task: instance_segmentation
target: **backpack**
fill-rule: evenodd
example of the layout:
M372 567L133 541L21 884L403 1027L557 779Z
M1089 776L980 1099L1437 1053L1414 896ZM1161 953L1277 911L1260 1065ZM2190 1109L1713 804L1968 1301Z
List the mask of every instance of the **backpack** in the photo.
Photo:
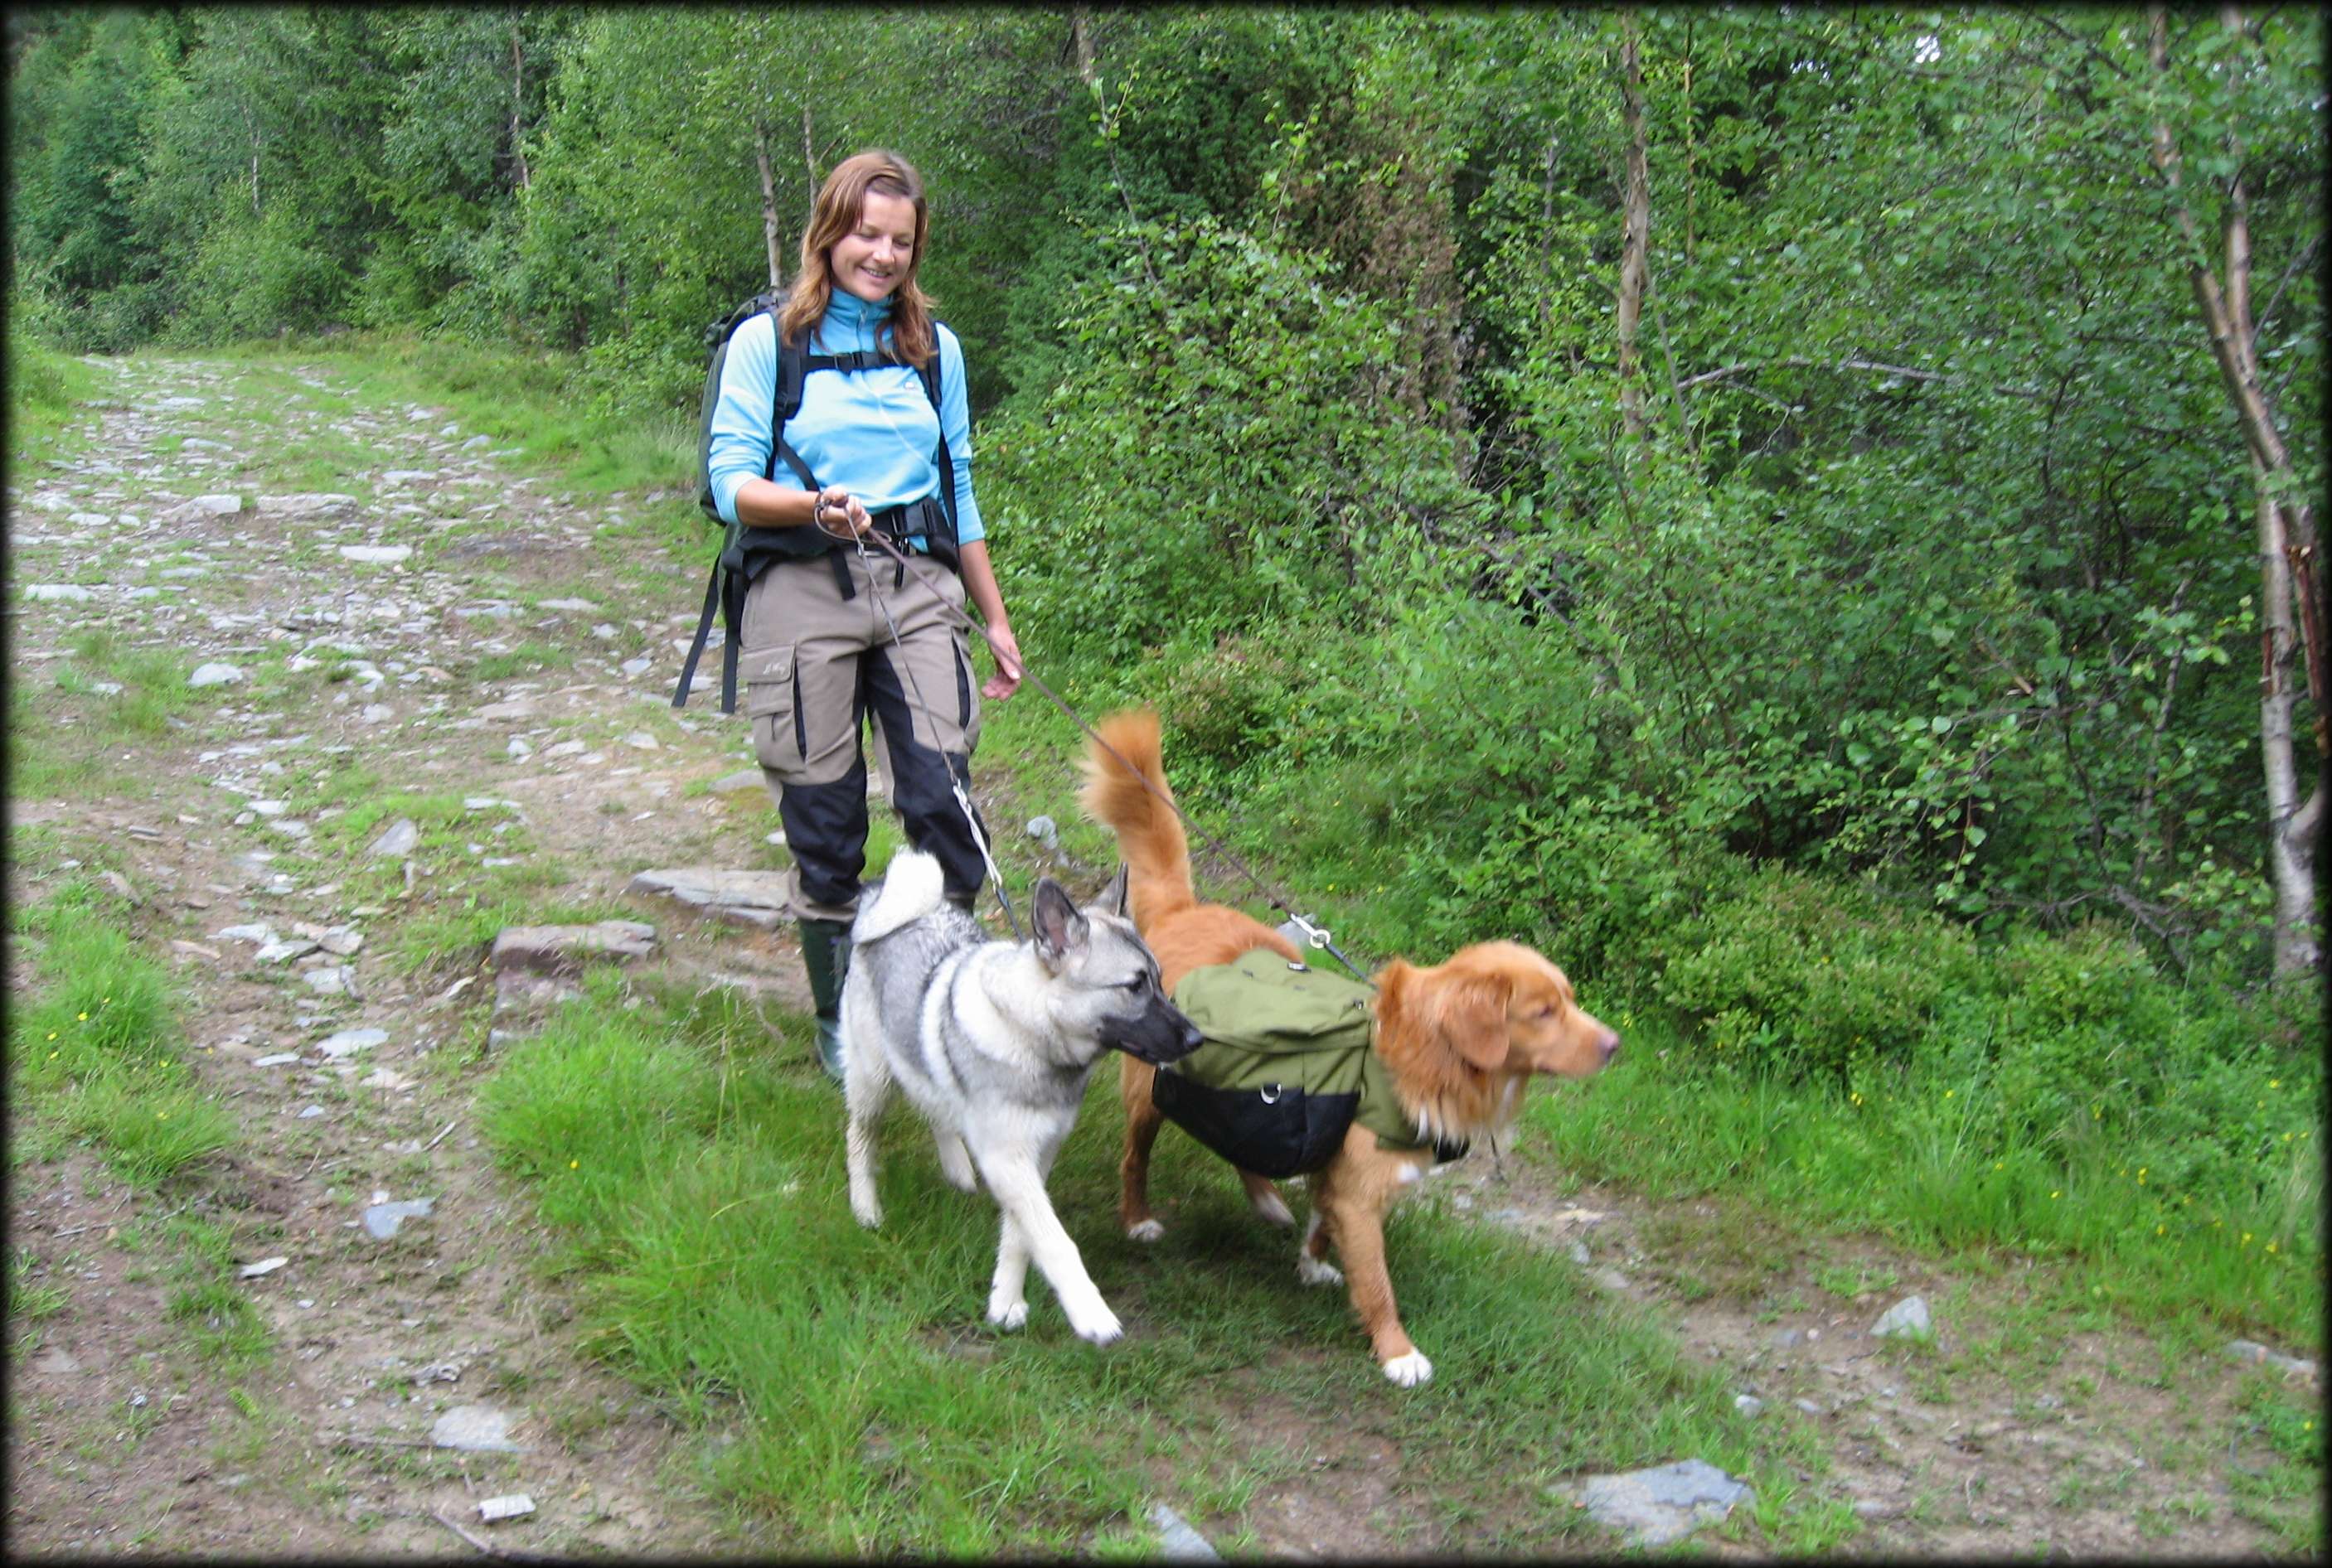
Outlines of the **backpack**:
M1157 1070L1152 1092L1157 1108L1217 1154L1242 1168L1275 1179L1318 1170L1332 1161L1356 1117L1387 1146L1415 1147L1424 1142L1402 1115L1388 1070L1373 1049L1370 986L1287 962L1270 951L1255 949L1227 964L1192 970L1174 988L1172 999L1199 1030L1205 1041L1196 1051ZM1443 1161L1462 1155L1463 1145L1436 1145Z
M703 334L709 355L700 408L698 503L710 523L724 529L723 542L710 575L698 626L671 705L683 707L718 609L723 626L722 712L734 713L737 663L746 590L766 567L779 559L808 557L835 551L839 542L812 527L753 528L722 518L712 489L709 466L712 427L730 343L740 327L766 311L775 317L786 296L764 290L708 324ZM808 465L784 438L785 426L800 408L806 375L815 370L850 373L894 365L877 353L817 355L807 353L807 342L788 345L778 333L771 451L763 477L772 480L780 459L791 468L805 489L820 489ZM941 478L937 506L927 500L877 516L877 521L925 536L932 556L951 570L957 567L956 502L952 464L942 425L934 461ZM936 415L941 409L940 356L936 351L917 375ZM855 596L846 565L834 555L835 574L844 598Z

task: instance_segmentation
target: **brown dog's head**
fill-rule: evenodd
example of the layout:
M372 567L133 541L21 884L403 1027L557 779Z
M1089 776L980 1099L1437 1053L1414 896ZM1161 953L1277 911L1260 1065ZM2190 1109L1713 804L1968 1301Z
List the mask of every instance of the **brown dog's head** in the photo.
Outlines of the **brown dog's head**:
M1465 1064L1480 1071L1518 1077L1539 1072L1582 1079L1596 1073L1618 1053L1619 1034L1577 1005L1571 984L1561 969L1528 946L1505 940L1467 946L1433 969L1395 964L1381 977L1381 1018L1400 1019L1410 1027L1399 1030L1415 1046L1433 1040Z

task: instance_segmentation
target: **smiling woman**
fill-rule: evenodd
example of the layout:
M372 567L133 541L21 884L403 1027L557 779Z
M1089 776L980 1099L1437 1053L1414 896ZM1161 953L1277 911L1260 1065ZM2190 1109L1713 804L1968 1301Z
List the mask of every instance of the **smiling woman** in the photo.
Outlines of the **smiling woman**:
M1018 659L972 492L969 405L962 351L952 333L934 319L916 278L928 244L928 213L920 176L896 154L869 149L842 162L825 181L802 241L800 271L785 305L738 327L722 366L706 462L716 506L738 528L734 569L748 584L736 634L757 757L779 805L793 861L788 894L817 1011L820 1059L839 1077L838 996L868 832L862 726L872 713L908 840L941 860L948 896L968 909L984 878L983 830L969 803L969 759L980 728L963 605L977 604L999 667L978 693L999 700L1018 687ZM797 412L775 429L779 345L806 350ZM871 535L904 555L897 564L863 543Z

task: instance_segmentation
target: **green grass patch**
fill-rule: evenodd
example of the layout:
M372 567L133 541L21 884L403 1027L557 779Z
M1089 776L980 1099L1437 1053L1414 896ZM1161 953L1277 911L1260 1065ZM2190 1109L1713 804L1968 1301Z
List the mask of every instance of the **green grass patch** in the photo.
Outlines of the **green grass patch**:
M1627 1052L1587 1089L1534 1097L1525 1116L1560 1149L1565 1170L1663 1198L1724 1197L1830 1232L1876 1231L1919 1253L1974 1260L2054 1260L2060 1307L2104 1306L2155 1330L2207 1323L2314 1345L2323 1313L2312 1091L2260 1067L2259 1099L2289 1093L2285 1121L2264 1128L2256 1180L2234 1181L2205 1164L2203 1185L2180 1183L2175 1146L2146 1142L2142 1124L2072 1138L2021 1134L1990 1114L2001 1087L1981 1072L1893 1072L1846 1089L1790 1079L1779 1071L1690 1064L1685 1044L1654 1021L1626 1018ZM1886 1287L1859 1268L1840 1266L1816 1276L1823 1289L1843 1296Z
M90 444L86 427L95 423L83 405L104 395L113 379L102 371L22 333L9 332L6 343L10 451L19 470L33 468L40 460L56 458Z
M1735 1417L1721 1378L1690 1365L1654 1327L1583 1285L1572 1266L1484 1229L1393 1218L1404 1317L1440 1368L1429 1390L1407 1394L1383 1382L1339 1291L1302 1291L1289 1281L1287 1237L1255 1224L1228 1175L1199 1154L1161 1145L1160 1190L1189 1196L1166 1242L1146 1249L1118 1237L1113 1221L1115 1099L1101 1084L1051 1183L1056 1201L1104 1294L1135 1328L1127 1342L1098 1352L1071 1335L1048 1289L1032 1279L1029 1328L1003 1335L981 1321L998 1223L990 1202L945 1187L921 1124L901 1107L884 1126L884 1229L861 1231L844 1195L840 1107L812 1065L805 1020L783 1018L776 1033L727 993L618 1005L619 984L605 978L533 1041L514 1049L485 1092L486 1131L502 1165L528 1184L566 1247L559 1267L578 1291L589 1345L698 1421L734 1421L737 1440L705 1452L712 1482L784 1538L824 1554L1081 1552L1101 1540L1148 1539L1147 1500L1161 1495L1186 1514L1239 1513L1277 1457L1260 1449L1219 1454L1231 1401L1269 1398L1326 1434L1362 1428L1398 1433L1422 1486L1527 1539L1565 1522L1544 1484L1578 1467L1651 1462L1684 1447L1742 1474L1803 1462L1781 1427L1755 1428ZM1473 1460L1485 1449L1532 1459L1491 1475ZM1174 1480L1155 1482L1144 1458L1156 1456Z
M43 932L33 964L34 994L10 1022L9 1050L10 1088L37 1127L91 1144L110 1169L133 1185L150 1188L234 1142L234 1120L214 1098L200 1090L178 1053L181 1039L163 972L75 893L35 921Z

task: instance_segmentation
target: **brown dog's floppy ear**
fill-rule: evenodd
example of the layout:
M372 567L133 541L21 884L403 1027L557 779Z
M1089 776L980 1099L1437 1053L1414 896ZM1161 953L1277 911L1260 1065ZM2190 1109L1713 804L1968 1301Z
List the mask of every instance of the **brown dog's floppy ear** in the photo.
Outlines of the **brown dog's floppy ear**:
M1506 1014L1510 984L1503 975L1466 974L1444 979L1433 988L1434 1022L1449 1048L1467 1064L1482 1070L1494 1070L1505 1063L1510 1045Z

